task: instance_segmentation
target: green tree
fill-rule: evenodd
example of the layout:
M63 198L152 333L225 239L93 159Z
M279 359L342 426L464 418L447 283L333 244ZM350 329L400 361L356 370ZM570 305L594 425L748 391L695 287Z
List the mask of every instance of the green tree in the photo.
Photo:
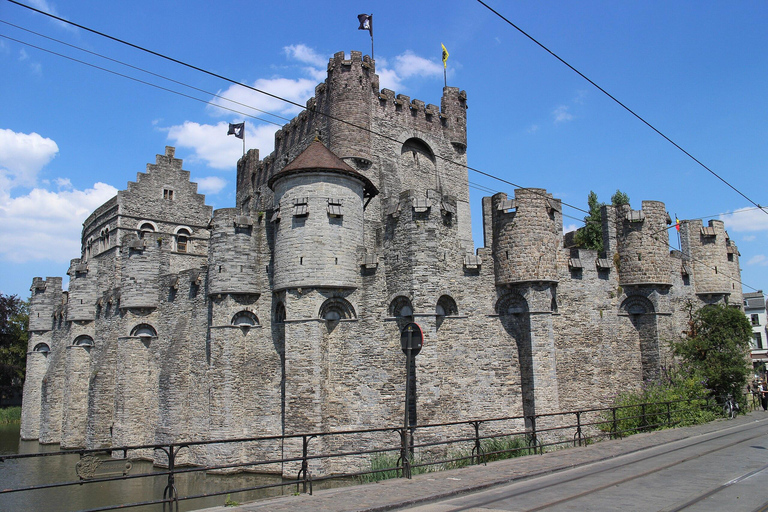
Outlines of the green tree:
M691 314L688 337L672 344L672 351L679 359L684 369L701 381L712 394L721 400L727 393L739 398L745 386L750 372L747 361L752 333L751 325L742 311L733 307L717 305L708 305Z
M623 204L629 205L630 201L629 196L625 193L624 193L617 189L615 194L611 198L611 204L614 206L625 205Z
M15 295L9 296L0 293L0 404L9 399L15 394L21 392L23 386L25 371L29 321L27 304Z
M574 241L580 247L601 251L603 250L602 227L602 218L601 209L604 204L598 201L597 195L594 191L590 191L588 198L589 214L584 217L585 226L579 229L576 234Z

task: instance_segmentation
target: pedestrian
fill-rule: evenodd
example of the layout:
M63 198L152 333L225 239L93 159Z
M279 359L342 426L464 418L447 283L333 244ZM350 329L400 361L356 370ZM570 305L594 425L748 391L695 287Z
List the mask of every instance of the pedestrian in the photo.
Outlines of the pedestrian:
M768 387L766 387L766 382L763 380L761 380L758 385L758 390L760 395L760 399L761 405L764 411L768 410Z

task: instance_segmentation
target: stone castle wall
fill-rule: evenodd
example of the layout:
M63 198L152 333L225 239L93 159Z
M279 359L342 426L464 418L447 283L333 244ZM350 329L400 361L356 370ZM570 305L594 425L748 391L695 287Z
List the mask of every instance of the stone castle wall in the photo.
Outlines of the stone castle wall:
M640 208L606 206L603 211L604 253L565 245L560 201L542 189L521 189L483 199L483 247L475 250L471 229L466 147L466 92L445 87L439 107L379 88L374 61L357 52L335 54L328 64L328 79L317 87L306 109L275 135L275 151L263 159L252 149L238 162L236 207L211 211L171 147L114 198L95 211L84 224L81 256L71 262L69 290L62 291L60 277L32 280L29 355L22 416L22 437L67 447L108 447L198 439L220 439L401 425L403 419L405 358L400 348L400 330L411 321L421 325L426 343L415 363L415 394L409 398L414 424L545 413L602 405L617 391L634 388L655 375L670 356L662 340L675 338L685 328L689 308L717 302L741 303L737 251L719 222L682 221L682 251L669 251L665 205L645 200ZM184 462L208 463L287 454L296 446L276 443L259 448L219 445L193 448L182 455ZM274 178L316 139L360 176L317 169ZM316 463L315 472L340 472L346 462ZM376 447L377 439L361 437L359 449ZM291 473L297 467L270 465L264 470ZM333 451L338 441L326 437L316 442ZM365 179L374 184L379 194L364 192Z

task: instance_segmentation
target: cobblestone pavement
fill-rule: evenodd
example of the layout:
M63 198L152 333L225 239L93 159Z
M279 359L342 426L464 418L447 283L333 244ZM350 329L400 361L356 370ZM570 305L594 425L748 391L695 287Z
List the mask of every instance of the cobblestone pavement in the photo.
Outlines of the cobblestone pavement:
M635 435L623 439L604 441L588 446L550 452L540 456L531 456L506 460L454 470L418 475L411 479L393 479L376 483L316 491L313 495L286 496L266 499L233 507L205 508L205 512L368 512L395 510L444 499L497 486L518 480L547 474L596 462L643 450L667 443L695 437L752 422L765 422L768 426L768 413L755 411L730 421L720 420L707 424Z

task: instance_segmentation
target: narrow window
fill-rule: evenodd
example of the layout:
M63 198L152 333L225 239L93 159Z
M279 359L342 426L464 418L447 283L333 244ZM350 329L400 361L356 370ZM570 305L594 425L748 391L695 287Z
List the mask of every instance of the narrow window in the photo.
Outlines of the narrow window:
M173 194L174 194L173 190L169 189L164 189L163 192L163 198L167 200L173 200Z

